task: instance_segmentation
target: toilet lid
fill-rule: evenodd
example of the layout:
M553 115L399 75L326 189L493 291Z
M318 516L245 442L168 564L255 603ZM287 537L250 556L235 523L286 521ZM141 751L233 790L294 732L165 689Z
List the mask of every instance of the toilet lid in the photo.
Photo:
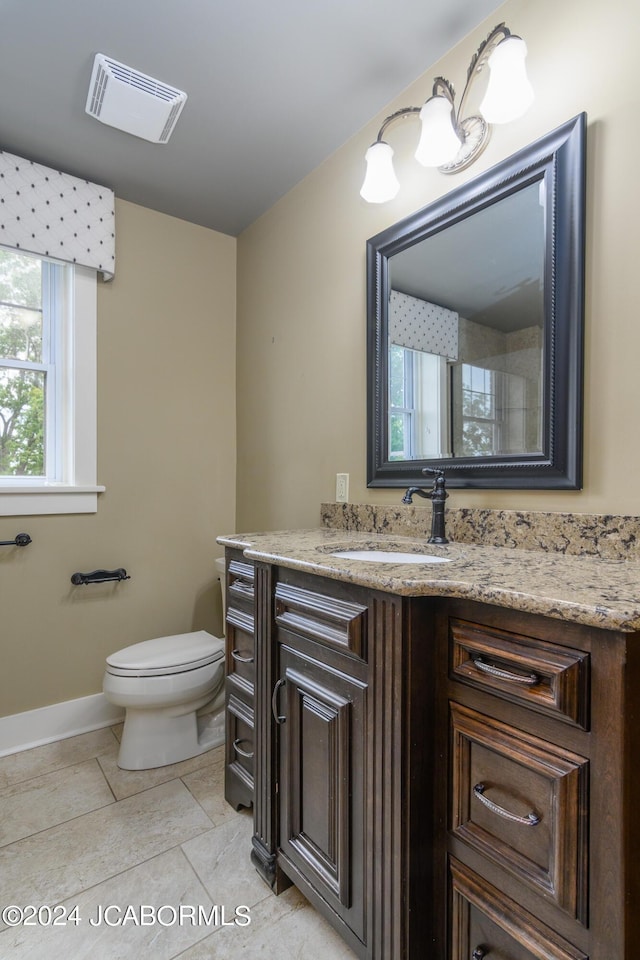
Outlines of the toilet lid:
M161 674L182 672L204 666L224 657L224 639L217 638L205 631L196 631L188 633L157 638L140 642L119 650L107 657L107 669L120 675L134 674L140 676L150 676Z

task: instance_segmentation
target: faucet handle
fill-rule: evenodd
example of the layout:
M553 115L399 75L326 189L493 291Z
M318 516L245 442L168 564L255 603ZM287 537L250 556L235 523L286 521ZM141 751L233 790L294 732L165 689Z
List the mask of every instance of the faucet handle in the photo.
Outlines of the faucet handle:
M449 495L446 491L445 484L446 481L444 469L440 468L423 468L422 471L423 474L434 476L431 497L434 502L439 501L445 502Z

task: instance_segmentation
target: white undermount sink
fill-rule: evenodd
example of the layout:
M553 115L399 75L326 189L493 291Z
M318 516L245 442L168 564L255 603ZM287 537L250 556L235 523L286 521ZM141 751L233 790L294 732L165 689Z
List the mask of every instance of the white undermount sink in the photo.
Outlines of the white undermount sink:
M392 550L363 549L365 550L341 550L330 553L337 558L370 562L389 563L434 564L451 562L450 558L421 553L411 553L404 551Z

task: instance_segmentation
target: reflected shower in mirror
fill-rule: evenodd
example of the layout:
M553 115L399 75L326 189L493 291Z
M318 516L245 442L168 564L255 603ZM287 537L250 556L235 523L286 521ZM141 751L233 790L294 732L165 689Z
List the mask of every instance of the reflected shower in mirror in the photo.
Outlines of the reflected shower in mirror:
M369 240L367 247L368 299L368 486L405 486L418 480L423 467L446 469L448 485L490 488L579 488L581 484L582 364L584 262L584 171L586 118L583 114L439 200Z

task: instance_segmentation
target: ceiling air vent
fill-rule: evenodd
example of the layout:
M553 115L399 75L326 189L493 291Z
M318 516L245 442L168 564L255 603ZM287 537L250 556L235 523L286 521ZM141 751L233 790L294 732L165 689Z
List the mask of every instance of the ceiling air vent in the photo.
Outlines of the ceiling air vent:
M102 54L95 56L90 86L85 109L87 113L102 122L128 133L155 143L167 143L187 98L187 94L137 71Z

